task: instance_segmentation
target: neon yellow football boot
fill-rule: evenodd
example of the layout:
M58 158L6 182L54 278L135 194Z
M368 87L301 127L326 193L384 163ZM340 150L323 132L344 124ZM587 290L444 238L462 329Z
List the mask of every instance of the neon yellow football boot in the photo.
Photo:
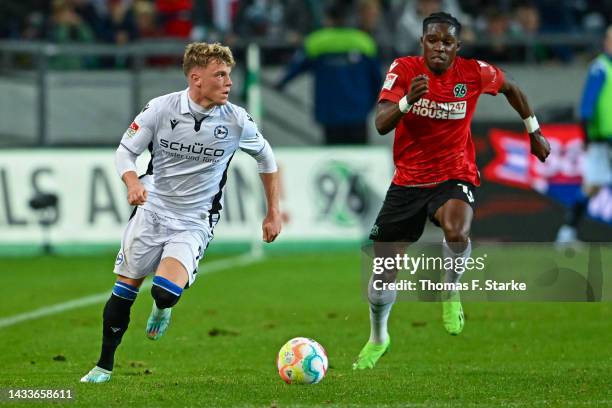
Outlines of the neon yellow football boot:
M444 327L449 334L453 335L457 335L462 332L464 325L464 315L458 292L452 292L448 297L448 299L442 302L443 309L442 318Z
M353 370L363 370L368 368L372 370L378 361L388 350L390 346L390 337L388 337L386 341L382 344L376 344L372 342L368 341L359 354L357 359L355 363L353 363Z

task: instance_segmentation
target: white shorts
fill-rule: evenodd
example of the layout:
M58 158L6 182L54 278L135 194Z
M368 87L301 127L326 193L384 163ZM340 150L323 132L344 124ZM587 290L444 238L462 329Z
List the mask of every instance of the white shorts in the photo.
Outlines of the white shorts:
M610 156L611 150L609 144L605 142L592 142L588 144L584 162L583 184L591 186L604 186L612 183L612 167L610 161Z
M121 248L116 259L114 273L133 279L139 279L155 273L161 260L168 257L174 258L181 262L189 274L189 286L195 281L199 260L203 257L206 247L213 238L212 229L192 223L169 217L138 207L135 214L130 220L125 228L121 244Z

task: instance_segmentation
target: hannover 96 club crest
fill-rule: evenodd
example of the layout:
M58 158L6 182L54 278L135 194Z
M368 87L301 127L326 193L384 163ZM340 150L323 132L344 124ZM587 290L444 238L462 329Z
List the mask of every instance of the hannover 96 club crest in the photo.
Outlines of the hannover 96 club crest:
M460 84L456 84L453 90L454 95L455 97L460 98L464 97L467 93L467 87L465 84L459 83Z

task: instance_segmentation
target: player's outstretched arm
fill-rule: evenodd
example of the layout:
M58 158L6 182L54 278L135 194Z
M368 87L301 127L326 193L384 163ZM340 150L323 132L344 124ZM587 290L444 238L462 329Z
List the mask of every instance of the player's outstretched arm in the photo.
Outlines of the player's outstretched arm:
M274 241L281 231L281 216L279 203L280 191L279 178L278 171L271 173L260 173L261 178L265 192L267 204L267 214L262 224L263 240L266 242L270 242Z
M263 241L270 242L274 241L281 231L281 218L279 202L280 200L280 179L278 171L278 167L271 147L258 130L257 126L252 118L244 110L244 126L239 145L241 149L253 157L257 162L257 167L264 187L267 205L267 213L262 225Z
M413 78L411 82L410 92L403 97L397 104L387 100L383 100L378 103L376 111L375 125L380 135L385 135L395 128L403 115L409 111L413 104L419 100L424 95L428 92L428 77L425 75L420 75Z
M546 138L542 135L539 125L525 94L511 77L506 74L504 82L499 91L504 94L509 103L520 116L523 120L529 134L531 147L531 153L537 157L543 163L550 153L550 145Z

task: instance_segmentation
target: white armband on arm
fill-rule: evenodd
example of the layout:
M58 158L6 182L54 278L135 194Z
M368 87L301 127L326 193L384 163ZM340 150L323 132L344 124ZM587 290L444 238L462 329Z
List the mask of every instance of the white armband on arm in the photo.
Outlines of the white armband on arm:
M122 145L120 145L116 151L115 156L115 164L117 173L121 179L126 172L131 171L137 172L136 163L137 155L133 153L126 148Z
M398 107L401 112L403 113L407 113L411 109L412 105L408 103L408 99L406 94L405 96L400 99L398 103Z
M525 119L523 119L524 124L528 133L533 133L540 128L539 124L536 117L533 115Z
M252 156L257 161L258 169L258 173L273 173L277 171L277 166L274 154L271 147L268 142L264 139L264 147L256 154Z

